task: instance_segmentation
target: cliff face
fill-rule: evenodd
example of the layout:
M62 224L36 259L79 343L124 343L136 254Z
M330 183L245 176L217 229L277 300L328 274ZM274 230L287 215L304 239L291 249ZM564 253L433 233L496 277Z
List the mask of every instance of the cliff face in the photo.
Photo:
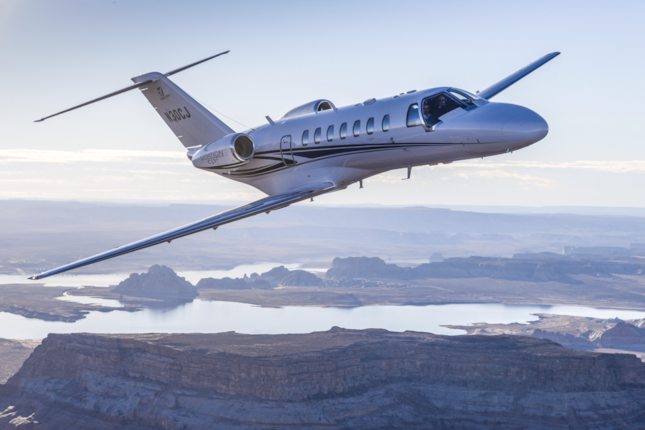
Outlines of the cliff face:
M0 337L0 384L3 384L20 369L23 363L40 343L40 341L30 340L17 340L1 339Z
M382 330L353 331L334 328L328 332L305 335L242 335L231 333L208 335L50 335L0 391L0 427L63 428L251 428L423 428L520 429L528 428L637 428L645 419L645 365L633 356L571 351L545 340L506 336L468 336L446 337L414 332L392 333Z

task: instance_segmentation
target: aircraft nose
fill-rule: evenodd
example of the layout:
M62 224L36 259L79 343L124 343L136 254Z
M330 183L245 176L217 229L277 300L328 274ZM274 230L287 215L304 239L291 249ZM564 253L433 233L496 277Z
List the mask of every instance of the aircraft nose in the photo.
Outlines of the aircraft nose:
M518 106L516 113L509 118L503 125L502 130L505 138L515 147L524 147L541 140L548 134L548 123L539 115L529 109Z

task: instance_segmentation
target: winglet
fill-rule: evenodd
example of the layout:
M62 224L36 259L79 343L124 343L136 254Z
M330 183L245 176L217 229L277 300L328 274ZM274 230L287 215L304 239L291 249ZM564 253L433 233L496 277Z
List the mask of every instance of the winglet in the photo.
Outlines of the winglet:
M515 83L551 60L560 54L560 52L554 52L544 56L516 72L478 93L479 97L489 100L490 99Z

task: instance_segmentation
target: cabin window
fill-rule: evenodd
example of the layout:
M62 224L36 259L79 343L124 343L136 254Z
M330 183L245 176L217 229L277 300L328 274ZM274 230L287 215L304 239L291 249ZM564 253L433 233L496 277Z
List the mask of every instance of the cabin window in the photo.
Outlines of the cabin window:
M347 130L347 123L342 123L339 130L339 135L340 139L344 139L346 138Z
M360 120L356 120L353 126L353 133L354 137L358 137L360 134Z
M422 124L421 121L419 114L418 104L414 103L409 107L407 115L407 119L406 121L407 127L411 127L418 126Z
M455 109L464 107L465 106L445 93L441 93L424 99L422 103L422 114L423 120L428 127L430 127L440 122L440 117Z
M307 146L309 141L309 134L308 130L306 130L303 132L302 139L302 144L303 146Z
M327 141L329 142L333 141L334 127L333 125L332 125L328 127L327 134Z
M374 119L373 117L368 119L366 129L368 135L371 135L374 131Z
M317 128L315 131L314 136L314 142L315 144L319 144L321 140L321 128Z
M382 123L382 131L384 132L388 132L390 127L390 117L389 115L385 115L383 118Z

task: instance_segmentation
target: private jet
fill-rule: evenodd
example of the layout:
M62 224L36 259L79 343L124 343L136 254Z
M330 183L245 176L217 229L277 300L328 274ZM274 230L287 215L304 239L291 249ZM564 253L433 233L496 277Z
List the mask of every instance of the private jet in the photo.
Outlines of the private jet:
M408 179L414 166L446 164L459 160L487 157L517 151L543 139L548 134L548 124L539 114L519 105L491 102L493 97L557 56L559 52L550 53L480 92L474 93L454 87L440 87L419 91L410 91L379 99L372 98L350 106L338 107L330 100L323 99L311 101L290 110L277 120L266 117L267 123L242 132L236 132L170 80L170 76L230 52L226 51L166 73L152 72L132 78L133 85L35 121L41 121L135 89L139 89L185 148L187 157L194 167L255 187L269 196L248 204L30 277L37 280L187 236L258 214L271 212L328 193L342 190L357 182L362 188L364 179L395 169L406 168Z

